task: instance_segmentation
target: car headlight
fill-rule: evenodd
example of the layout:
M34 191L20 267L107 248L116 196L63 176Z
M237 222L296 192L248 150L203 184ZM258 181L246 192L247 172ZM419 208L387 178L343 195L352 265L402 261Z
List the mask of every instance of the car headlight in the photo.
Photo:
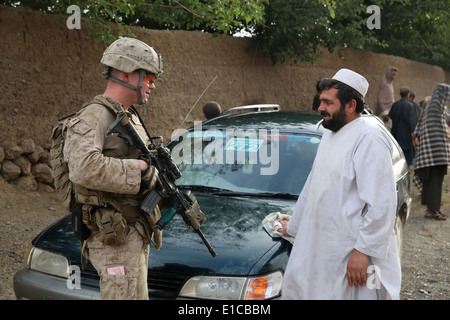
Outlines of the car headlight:
M69 268L68 260L64 256L57 254L35 247L31 247L24 261L25 267L31 270L37 271L61 277L68 278L69 276Z
M282 271L278 271L264 276L250 278L236 277L206 276L195 276L187 281L181 290L179 296L181 297L203 299L227 299L236 300L240 299L251 300L257 300L268 299L276 297L280 294L282 279Z

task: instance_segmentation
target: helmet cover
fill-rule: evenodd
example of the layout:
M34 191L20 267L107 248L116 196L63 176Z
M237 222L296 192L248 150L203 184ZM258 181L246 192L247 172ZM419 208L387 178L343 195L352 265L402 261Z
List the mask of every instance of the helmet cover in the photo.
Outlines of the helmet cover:
M140 69L142 69L157 76L163 72L163 64L161 56L156 53L154 49L145 43L137 39L125 37L120 37L110 45L104 52L101 61L103 65L116 69L123 72L130 73Z

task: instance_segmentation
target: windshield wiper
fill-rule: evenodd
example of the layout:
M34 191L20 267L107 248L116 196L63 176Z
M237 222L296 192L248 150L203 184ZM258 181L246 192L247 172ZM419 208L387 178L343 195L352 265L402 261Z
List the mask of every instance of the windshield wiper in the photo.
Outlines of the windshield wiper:
M272 193L268 192L258 193L247 192L225 191L220 191L222 192L217 192L216 195L225 196L237 196L244 197L265 198L272 198L285 199L289 199L296 200L299 196L287 193Z
M231 190L215 187L196 185L184 185L179 187L183 189L188 189L192 190L197 191L212 193L216 195L225 196L240 196L269 198L289 199L296 200L299 196L288 193L275 193L265 192L261 193L243 192L231 191Z
M183 189L187 189L195 191L208 192L216 194L220 192L232 192L231 190L215 187L206 186L198 185L180 185L179 188Z
M268 192L264 193L258 193L253 195L261 197L277 198L286 199L291 199L296 200L298 197L298 195L296 195L288 193L271 193Z

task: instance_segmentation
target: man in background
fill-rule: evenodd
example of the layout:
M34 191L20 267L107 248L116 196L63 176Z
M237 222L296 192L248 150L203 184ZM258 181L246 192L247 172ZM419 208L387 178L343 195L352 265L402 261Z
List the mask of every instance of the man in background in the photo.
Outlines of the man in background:
M388 115L390 109L395 100L394 95L393 82L397 76L399 70L395 67L391 66L387 68L387 69L380 82L379 89L377 97L377 106L375 114L379 116L384 122L386 127L390 130L392 125L391 121Z
M414 136L414 132L417 122L415 112L412 104L408 100L410 90L407 86L400 88L400 95L401 99L395 102L392 106L388 116L392 119L392 126L391 133L397 141L402 149L410 171L414 158L414 149L413 144Z

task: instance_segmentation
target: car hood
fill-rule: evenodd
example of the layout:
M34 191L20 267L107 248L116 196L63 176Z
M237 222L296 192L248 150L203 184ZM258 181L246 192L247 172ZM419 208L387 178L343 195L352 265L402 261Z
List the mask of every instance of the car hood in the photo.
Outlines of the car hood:
M265 265L261 262L274 257L263 258L270 252L279 250L280 239L269 236L262 226L262 221L270 212L280 212L290 214L294 203L293 201L283 201L271 199L264 199L236 197L227 197L208 194L196 193L197 199L207 219L201 228L206 238L214 249L217 255L213 258L198 235L187 229L180 216L176 216L164 230L163 245L159 251L154 250L150 255L149 265L153 269L185 273L187 268L191 270L193 274L223 274L244 275L257 273L261 272L261 268L256 265ZM281 244L288 243L283 240Z
M163 234L163 243L160 251L151 247L149 259L149 269L153 271L193 275L208 274L252 275L270 271L275 264L285 265L290 247L287 241L269 236L262 226L262 221L269 213L276 212L291 214L294 200L264 199L248 197L222 196L196 192L196 197L207 220L201 227L206 238L214 249L217 255L213 258L199 236L186 226L181 217L177 214L174 218L165 228ZM70 258L79 259L80 255L80 245L73 233L69 215L52 224L33 240L33 245L43 249L62 254Z

